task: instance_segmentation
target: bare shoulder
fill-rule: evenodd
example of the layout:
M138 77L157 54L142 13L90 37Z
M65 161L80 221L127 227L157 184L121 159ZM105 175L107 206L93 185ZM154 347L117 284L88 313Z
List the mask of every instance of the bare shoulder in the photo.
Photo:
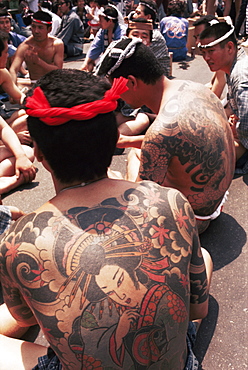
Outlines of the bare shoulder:
M132 184L116 195L102 199L99 203L89 206L79 205L59 211L51 203L17 221L2 239L0 249L0 263L2 276L9 276L9 283L4 282L7 291L11 294L11 279L19 290L32 310L48 341L59 357L63 367L76 369L87 368L87 363L93 361L99 368L130 369L140 365L147 368L151 365L150 352L144 349L149 348L153 351L152 362L159 369L169 368L171 357L176 358L175 368L183 369L187 353L185 340L188 322L189 294L189 267L192 251L193 240L198 240L194 216L191 208L184 196L178 190L162 187L150 181L144 181L138 184Z
M227 128L227 121L223 107L220 101L211 90L201 84L188 81L177 81L168 91L167 97L164 103L161 107L154 125L151 125L150 132L155 134L161 132L169 136L173 136L177 133L180 132L187 135L194 136L201 134L201 131L208 131L209 135L214 135L213 129L218 131L220 126ZM199 135L199 139L202 139L202 135Z
M50 43L51 42L52 42L54 46L58 46L63 45L63 41L59 38L53 36L49 36Z

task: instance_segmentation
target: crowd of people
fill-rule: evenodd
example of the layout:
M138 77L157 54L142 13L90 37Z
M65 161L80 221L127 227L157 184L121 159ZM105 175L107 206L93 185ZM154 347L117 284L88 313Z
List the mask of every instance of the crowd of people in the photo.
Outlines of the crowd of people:
M233 178L248 174L248 56L237 41L247 34L237 11L235 27L229 17L220 22L215 15L215 5L208 0L206 4L207 14L194 20L194 35L196 45L214 76L208 86L186 80L171 79L171 60L185 60L187 56L188 15L194 15L192 3L181 0L171 0L167 3L142 0L132 3L127 14L123 14L123 5L102 0L72 2L68 0L33 2L22 0L20 4L21 17L13 17L5 5L0 8L0 83L2 98L0 125L0 196L36 178L35 160L41 163L51 176L56 195L38 209L26 215L15 206L0 205L0 288L4 301L0 306L0 369L48 369L165 369L196 370L200 366L193 349L198 328L208 313L209 294L213 265L210 254L201 246L199 237L221 213ZM116 149L130 148L125 179L110 170L111 161ZM28 328L38 323L50 347L20 339ZM63 69L64 58L82 56L84 42L90 42L89 50L80 69ZM8 107L3 103L9 99Z

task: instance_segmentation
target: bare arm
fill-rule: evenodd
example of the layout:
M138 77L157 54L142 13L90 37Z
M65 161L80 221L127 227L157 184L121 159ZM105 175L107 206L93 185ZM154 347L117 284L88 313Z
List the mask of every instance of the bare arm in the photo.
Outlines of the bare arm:
M216 71L212 80L212 85L211 89L219 99L221 96L226 83L226 79L225 74L223 71L219 70L220 71Z
M16 85L13 81L10 74L7 69L3 69L4 70L1 70L1 77L2 83L1 81L1 86L5 92L9 95L13 102L16 103L21 104L24 98L24 96Z
M27 50L28 46L24 41L17 49L12 63L9 71L12 79L15 84L17 83L17 74L19 71L21 67L24 60L25 51Z
M12 152L16 159L16 165L15 163L16 171L16 175L19 179L21 173L24 175L25 181L32 181L35 177L36 171L35 173L35 168L31 161L29 160L24 152L19 140L17 136L10 126L1 118L0 121L0 135L1 139L6 147Z
M81 68L81 70L88 72L92 72L95 66L95 61L92 59L88 57L87 56Z

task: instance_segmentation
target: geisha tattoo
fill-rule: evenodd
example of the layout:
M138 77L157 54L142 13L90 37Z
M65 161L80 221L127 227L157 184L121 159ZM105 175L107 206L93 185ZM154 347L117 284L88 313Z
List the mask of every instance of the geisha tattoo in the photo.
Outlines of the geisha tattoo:
M47 339L59 358L65 369L143 369L154 368L158 369L183 368L187 354L185 338L189 319L189 303L203 303L208 295L205 269L200 250L198 237L192 210L185 198L176 190L161 187L149 181L145 181L128 189L120 196L106 199L92 208L82 207L71 208L62 214L53 209L39 213L33 213L18 221L2 241L0 253L1 279L6 302L19 320L29 320L33 312Z

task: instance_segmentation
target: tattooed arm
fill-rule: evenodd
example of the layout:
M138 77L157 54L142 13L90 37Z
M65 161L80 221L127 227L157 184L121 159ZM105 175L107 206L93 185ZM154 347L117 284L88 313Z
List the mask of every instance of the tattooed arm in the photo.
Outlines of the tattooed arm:
M208 312L209 291L211 276L211 271L206 272L206 267L204 261L205 258L206 262L209 257L208 253L204 250L201 250L198 237L193 243L192 257L190 267L190 284L191 288L190 307L190 320L200 319L206 317ZM211 264L211 257L209 262L208 260L208 264ZM204 253L205 257L203 260L203 254Z
M162 122L157 119L156 120L146 133L143 143L141 151L141 161L139 173L139 179L154 181L162 186L167 174L168 166L172 157L172 153L170 150L170 143L169 145L170 136L165 136L164 133L164 128ZM168 135L170 134L167 132Z

